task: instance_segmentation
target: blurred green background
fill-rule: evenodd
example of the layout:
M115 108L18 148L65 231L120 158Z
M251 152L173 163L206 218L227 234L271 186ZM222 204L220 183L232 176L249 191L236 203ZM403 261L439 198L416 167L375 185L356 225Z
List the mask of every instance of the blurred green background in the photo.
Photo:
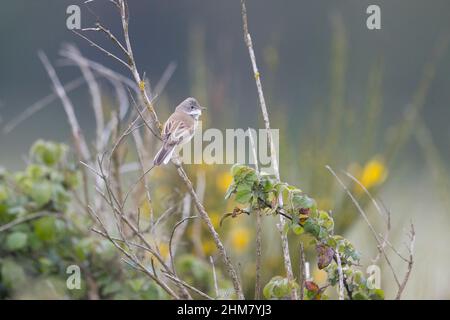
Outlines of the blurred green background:
M375 252L368 230L324 166L328 164L337 170L349 170L380 198L392 213L392 241L401 246L404 230L412 218L417 230L416 264L405 293L405 298L450 298L447 267L450 257L445 243L449 241L450 185L449 165L450 151L450 107L450 55L447 49L447 38L450 34L450 3L445 0L362 1L352 0L276 1L248 1L250 25L273 127L281 130L281 177L315 197L323 208L332 210L339 229L363 252ZM183 97L193 95L209 109L203 127L230 128L263 127L256 90L242 33L239 1L142 1L130 0L130 32L138 65L155 84L169 64L175 62L177 67L156 107L163 119ZM0 14L0 125L1 129L33 103L51 92L49 79L37 56L39 48L58 66L58 52L63 43L75 43L85 56L125 74L125 70L77 37L65 27L66 7L78 1L18 0L3 3ZM61 104L56 101L11 131L0 133L0 165L11 171L25 168L23 157L37 138L70 143L70 132ZM230 222L221 233L235 250L238 263L251 266L241 272L251 274L253 237L250 218ZM226 166L206 167L192 166L191 171L208 171L208 187L205 196L208 212L220 217L226 206L223 195L228 180ZM89 139L93 138L95 125L87 89L83 86L70 94L79 120ZM102 0L90 4L91 11L82 6L82 27L92 26L97 16L114 31L120 30L116 12ZM281 259L275 236L267 231L267 271L263 275L266 281L281 267L275 258ZM382 30L371 31L366 28L366 9L369 4L381 5ZM80 76L77 68L61 66L56 70L64 83ZM391 282L387 271L382 283L388 287ZM102 44L109 45L108 41L99 37ZM112 94L105 86L105 95Z

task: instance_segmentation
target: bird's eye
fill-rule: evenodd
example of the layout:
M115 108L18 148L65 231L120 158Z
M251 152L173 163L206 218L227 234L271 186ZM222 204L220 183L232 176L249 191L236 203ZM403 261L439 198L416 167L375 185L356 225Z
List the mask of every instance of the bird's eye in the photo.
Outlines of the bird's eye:
M195 109L194 108L193 104L192 106L191 104L191 110Z

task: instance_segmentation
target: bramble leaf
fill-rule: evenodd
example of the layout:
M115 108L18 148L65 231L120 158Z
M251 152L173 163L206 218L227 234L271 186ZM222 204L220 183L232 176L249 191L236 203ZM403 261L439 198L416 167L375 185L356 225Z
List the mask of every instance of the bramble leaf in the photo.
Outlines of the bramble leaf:
M10 234L9 234L6 239L6 245L9 250L13 251L18 250L24 248L27 244L27 234L23 232L14 232Z
M329 265L332 261L334 256L334 250L331 248L327 246L322 244L317 244L316 249L318 257L318 267L319 269L323 269Z

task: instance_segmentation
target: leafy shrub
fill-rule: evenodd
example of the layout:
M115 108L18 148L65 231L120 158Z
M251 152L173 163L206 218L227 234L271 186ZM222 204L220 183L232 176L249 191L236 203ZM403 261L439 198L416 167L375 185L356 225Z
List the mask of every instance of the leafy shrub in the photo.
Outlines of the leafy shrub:
M247 207L246 209L236 208L230 216L234 217L242 213L249 214L256 210L269 214L281 214L290 220L285 225L284 233L292 232L296 235L309 234L316 249L318 268L326 271L328 275L328 284L324 287L338 285L339 279L337 253L341 261L343 279L348 297L354 299L384 299L384 292L379 289L371 289L367 280L357 268L359 264L360 255L355 249L351 242L341 236L334 234L334 222L332 217L325 211L318 209L315 200L296 187L276 180L272 175L258 174L253 168L243 165L234 165L231 170L233 181L226 192L226 199L233 195L236 202ZM293 289L298 289L297 284L291 283L285 278L276 276L265 286L263 294L267 298L283 298ZM327 298L323 294L324 288L320 288L313 281L305 281L305 297L312 299Z
M80 175L74 163L68 160L66 145L38 140L30 150L30 163L24 171L13 173L0 169L0 298L83 298L142 299L156 299L165 297L161 290L145 277L130 268L124 268L112 244L107 240L95 236L88 230L92 220L80 209L74 210L71 201L79 184ZM68 290L66 284L67 275L66 270L69 265L78 265L81 270L81 289Z

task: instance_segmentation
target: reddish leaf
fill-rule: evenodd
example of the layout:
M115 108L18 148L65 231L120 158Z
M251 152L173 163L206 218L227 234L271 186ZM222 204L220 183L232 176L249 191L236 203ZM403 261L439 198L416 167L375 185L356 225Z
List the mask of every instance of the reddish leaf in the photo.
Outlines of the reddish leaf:
M311 281L305 281L305 286L307 290L315 293L319 292L319 287L315 282Z
M318 267L319 269L323 269L329 265L333 259L334 253L333 249L327 246L322 244L318 244L316 247L317 252L318 256Z
M309 208L300 208L299 210L299 214L308 215L310 214L311 209Z

